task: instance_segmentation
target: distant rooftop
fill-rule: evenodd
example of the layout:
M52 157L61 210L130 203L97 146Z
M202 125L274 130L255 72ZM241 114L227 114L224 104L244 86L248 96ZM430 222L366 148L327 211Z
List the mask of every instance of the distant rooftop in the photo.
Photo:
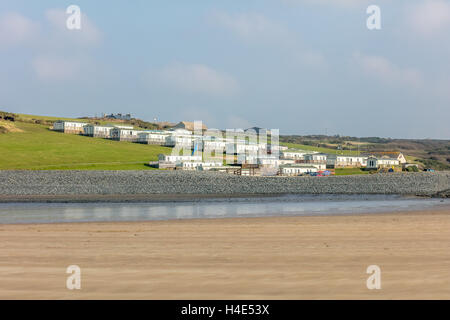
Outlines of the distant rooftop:
M131 115L130 113L126 114L116 113L118 114L108 114L110 115L103 114L103 118L117 119L122 120L131 120Z
M302 163L293 163L291 164L286 164L280 165L280 167L289 168L287 167L291 167L308 168L315 168L317 167L310 165L312 164Z
M175 129L181 128L179 129L185 129L190 131L194 131L194 122L186 121L182 121L173 127ZM206 125L202 123L202 127L201 130L206 130L208 129Z

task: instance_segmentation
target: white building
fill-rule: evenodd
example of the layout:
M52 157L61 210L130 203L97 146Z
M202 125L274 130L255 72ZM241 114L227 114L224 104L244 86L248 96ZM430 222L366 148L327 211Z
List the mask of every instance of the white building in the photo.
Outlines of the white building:
M305 154L304 157L305 162L310 163L325 163L326 165L328 155L323 153L313 153L315 154L308 153L310 154Z
M204 170L209 170L210 168L223 167L223 161L213 161L209 162L202 162L201 167Z
M204 171L212 171L210 170L222 172L227 172L227 168L228 169L231 167L224 165L221 163L215 166L211 165L209 165L203 166L203 165L197 168L197 170Z
M205 131L208 129L206 125L201 122L198 122L199 126L200 124L202 125L197 128L195 128L195 122L186 121L182 121L180 122L174 126L174 129L182 129L191 131L195 131L195 129L198 129L200 131Z
M284 160L285 159L304 160L304 156L307 154L313 154L318 152L304 151L306 150L298 150L288 149L286 150L281 151L281 156Z
M193 140L191 136L172 135L167 137L165 142L165 146L169 147L186 148L193 148Z
M191 162L201 162L202 160L202 156L192 155L169 155L159 154L158 156L158 160L160 161L176 163L186 162L190 161Z
M190 136L194 134L190 131L185 129L180 128L176 128L176 129L173 128L167 131L167 132L172 135L188 135Z
M193 135L191 131L186 130L182 129L175 129L177 130L166 131L170 134L169 135L166 139L165 146L171 147L184 148L192 149L194 146L194 142L197 141L201 148L201 144L202 136L198 135Z
M92 137L94 137L109 138L111 130L115 127L111 126L104 126L89 124L88 124L83 127L84 135Z
M280 167L282 165L290 164L294 164L296 160L292 159L279 159L279 163Z
M66 133L79 134L83 134L84 132L83 128L87 125L87 123L70 121L59 120L53 123L53 130L62 132Z
M222 167L223 166L223 162L212 162L192 161L184 161L177 163L177 169L188 170L203 170L205 171L214 168Z
M227 141L224 139L219 137L211 136L205 136L203 137L202 146L202 150L206 150L217 151L222 153L225 152Z
M329 154L327 160L327 165L330 167L336 168L351 167L363 167L367 165L367 157L365 156L357 156L343 155Z
M264 149L266 145L262 144L252 143L247 143L243 140L239 140L239 141L230 142L226 142L226 153L229 154L246 154L257 155L260 149Z
M110 138L113 140L124 141L137 142L138 140L138 134L142 132L142 130L137 130L126 128L114 127L110 132Z
M392 158L386 157L379 158L373 157L369 157L367 160L367 166L366 168L370 170L371 169L387 168L400 165L400 161L396 158Z
M185 170L197 170L197 168L201 166L202 162L200 161L181 161L183 162L178 162L176 165L178 171L180 169Z
M146 144L161 145L165 145L166 141L169 136L168 132L156 130L153 130L149 131L145 131L138 133L137 143L141 143Z
M261 156L257 158L257 164L258 164L263 167L268 167L275 168L279 167L282 161L278 157L270 156Z
M293 176L307 173L318 172L318 170L316 167L306 164L292 164L288 165L284 165L280 166L281 174L284 175L289 176Z
M367 157L375 157L379 159L384 158L397 159L401 165L407 162L406 158L405 157L401 152L397 152L393 151L394 152L372 152L364 153L363 155Z

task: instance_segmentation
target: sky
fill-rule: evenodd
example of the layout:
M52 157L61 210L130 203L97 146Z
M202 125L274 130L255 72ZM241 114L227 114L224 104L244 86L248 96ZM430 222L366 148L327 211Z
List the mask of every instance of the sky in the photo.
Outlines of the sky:
M137 118L171 122L201 120L210 128L246 128L254 126L280 130L280 134L317 134L406 138L429 138L450 139L450 0L252 0L232 1L198 0L194 1L104 0L88 1L82 0L58 1L2 0L0 4L0 110L21 113L67 117L95 116L104 113L130 113ZM378 5L381 13L381 30L369 30L365 22L369 16L366 11L368 5ZM81 30L68 30L66 8L76 4L81 10Z

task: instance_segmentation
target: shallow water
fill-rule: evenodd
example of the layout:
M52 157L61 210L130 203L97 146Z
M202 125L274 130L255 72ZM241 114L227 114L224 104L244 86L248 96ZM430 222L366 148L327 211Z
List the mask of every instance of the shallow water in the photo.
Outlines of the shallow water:
M189 201L139 203L73 203L69 204L45 203L10 203L0 204L0 223L47 223L70 222L133 221L208 218L243 217L292 216L303 216L374 213L430 209L450 206L450 201L446 199L436 199L379 195L287 195L278 197L225 199L209 199Z

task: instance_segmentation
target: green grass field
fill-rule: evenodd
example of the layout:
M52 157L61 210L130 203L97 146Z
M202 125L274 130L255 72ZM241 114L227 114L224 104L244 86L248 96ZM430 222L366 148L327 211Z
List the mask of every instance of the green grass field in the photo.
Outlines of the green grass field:
M27 122L31 122L34 120L50 121L53 122L59 120L71 121L87 123L91 122L93 122L88 119L67 118L63 117L43 116L37 115L17 114L19 116L18 120L20 121ZM117 122L111 121L99 120L95 120L95 122L97 122L101 125L112 125L117 124ZM124 123L124 125L129 125L131 124Z
M61 117L46 116L36 115L21 114L17 114L21 120L30 120L34 119L39 120L48 120L53 121L62 120L71 121L84 122L88 122L88 120L86 119L67 118Z
M13 169L47 170L60 169L84 169L107 170L128 170L151 169L146 163L156 160L159 153L171 153L171 148L152 145L146 145L134 143L113 141L99 138L95 138L50 131L47 126L21 122L14 122L15 126L24 132L12 132L0 134L0 170Z
M33 123L33 119L50 121L60 119L56 117L25 115L19 115L21 120L14 122L3 122L3 125L8 125L14 132L0 133L0 170L18 169L33 170L63 170L67 169L78 170L146 170L153 169L146 164L150 161L156 160L159 153L169 154L173 149L154 145L144 145L135 143L114 141L98 138L94 138L51 131L44 125ZM292 143L280 143L290 148L330 153L336 153L336 150L332 149ZM336 175L368 174L369 173L358 168L336 169ZM339 154L357 155L358 151L339 151ZM78 120L76 119L64 119L68 120Z
M355 175L364 174L368 174L371 172L363 170L359 168L336 168L335 171L335 175Z
M358 151L350 150L339 150L327 148L306 145L291 143L286 143L280 142L280 145L286 146L293 149L297 149L311 151L315 151L325 153L334 154L338 153L336 154L349 155L359 155Z

